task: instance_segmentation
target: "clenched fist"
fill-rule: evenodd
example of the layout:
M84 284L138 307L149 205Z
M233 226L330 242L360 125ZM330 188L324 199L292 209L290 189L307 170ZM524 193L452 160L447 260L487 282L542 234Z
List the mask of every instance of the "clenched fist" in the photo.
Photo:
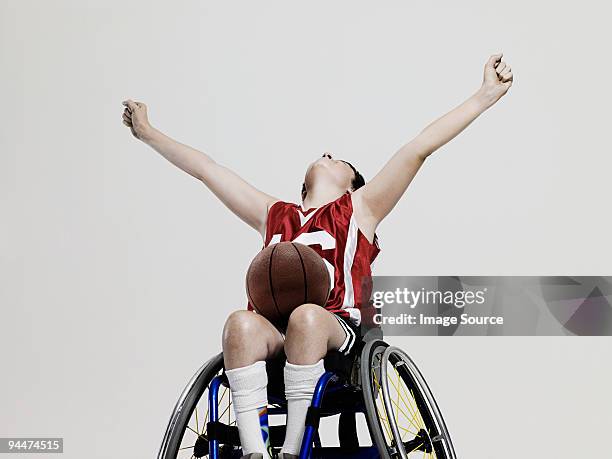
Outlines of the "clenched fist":
M483 81L481 90L491 101L491 105L498 101L501 97L507 93L513 82L513 75L510 67L506 62L502 62L503 53L499 53L491 56L485 65Z
M135 102L130 99L122 102L125 107L123 114L123 123L130 128L133 135L139 140L143 140L151 129L151 125L149 123L147 113L147 108L145 104L140 102Z

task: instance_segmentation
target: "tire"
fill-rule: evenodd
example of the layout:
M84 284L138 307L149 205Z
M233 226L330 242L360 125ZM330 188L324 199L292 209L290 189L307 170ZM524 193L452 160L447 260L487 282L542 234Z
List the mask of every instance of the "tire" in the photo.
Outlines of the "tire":
M361 378L368 422L373 441L376 445L382 458L395 458L410 459L428 454L431 458L442 459L455 459L456 457L450 437L438 406L425 380L415 364L406 353L381 341L377 341L367 344L362 355ZM402 420L408 422L403 427L399 425Z
M177 459L179 456L179 451L186 431L190 431L194 436L193 429L188 426L199 403L206 404L208 397L208 387L213 378L223 370L223 358L222 353L219 353L204 364L192 378L184 389L175 406L169 421L158 455L158 459ZM206 449L200 452L206 454L195 456L197 457L208 457L207 442L204 441L205 432L202 428L202 439L198 438L199 446ZM206 418L201 419L203 426L207 422ZM198 432L201 430L196 428Z
M366 418L371 438L373 443L377 448L382 459L390 459L394 453L393 449L389 448L388 433L386 434L379 415L379 408L376 401L378 397L378 392L373 389L372 372L375 365L374 361L376 355L381 355L388 346L384 341L379 340L367 341L361 353L360 366L360 377L362 389L366 410Z

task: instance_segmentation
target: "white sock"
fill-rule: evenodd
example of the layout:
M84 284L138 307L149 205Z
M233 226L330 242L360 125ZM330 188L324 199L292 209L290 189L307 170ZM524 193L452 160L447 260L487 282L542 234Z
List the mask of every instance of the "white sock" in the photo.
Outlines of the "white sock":
M298 455L300 450L302 439L304 433L307 410L311 403L314 390L319 379L325 371L323 360L311 365L295 365L287 362L284 370L285 392L288 408L286 434L284 443L281 452L291 454Z
M269 443L269 434L267 418L267 377L265 361L259 361L251 365L225 371L230 385L234 411L236 416L240 439L244 456L251 453L262 453L265 459L271 457L268 451Z

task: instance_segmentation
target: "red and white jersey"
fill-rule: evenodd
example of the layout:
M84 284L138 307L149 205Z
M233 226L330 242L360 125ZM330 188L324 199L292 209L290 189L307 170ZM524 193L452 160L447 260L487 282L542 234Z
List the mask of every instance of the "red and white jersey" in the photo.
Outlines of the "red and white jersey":
M325 308L331 312L343 316L358 326L361 322L362 290L364 279L369 286L372 264L380 250L376 234L371 244L357 226L353 212L351 194L345 193L339 198L321 207L304 210L297 204L279 201L271 206L267 215L265 242L264 247L283 241L291 241L309 246L321 255L330 273L331 284L331 292ZM249 303L248 308L253 309Z

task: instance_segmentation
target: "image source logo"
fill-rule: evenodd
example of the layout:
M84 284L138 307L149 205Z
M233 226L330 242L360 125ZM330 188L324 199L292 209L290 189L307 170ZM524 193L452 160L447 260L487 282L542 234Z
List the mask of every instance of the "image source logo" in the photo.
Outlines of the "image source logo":
M574 277L554 276L542 277L508 276L504 277L458 276L431 277L419 276L373 276L364 288L362 323L363 328L381 327L385 335L458 336L473 336L482 335L501 336L612 335L612 277Z

